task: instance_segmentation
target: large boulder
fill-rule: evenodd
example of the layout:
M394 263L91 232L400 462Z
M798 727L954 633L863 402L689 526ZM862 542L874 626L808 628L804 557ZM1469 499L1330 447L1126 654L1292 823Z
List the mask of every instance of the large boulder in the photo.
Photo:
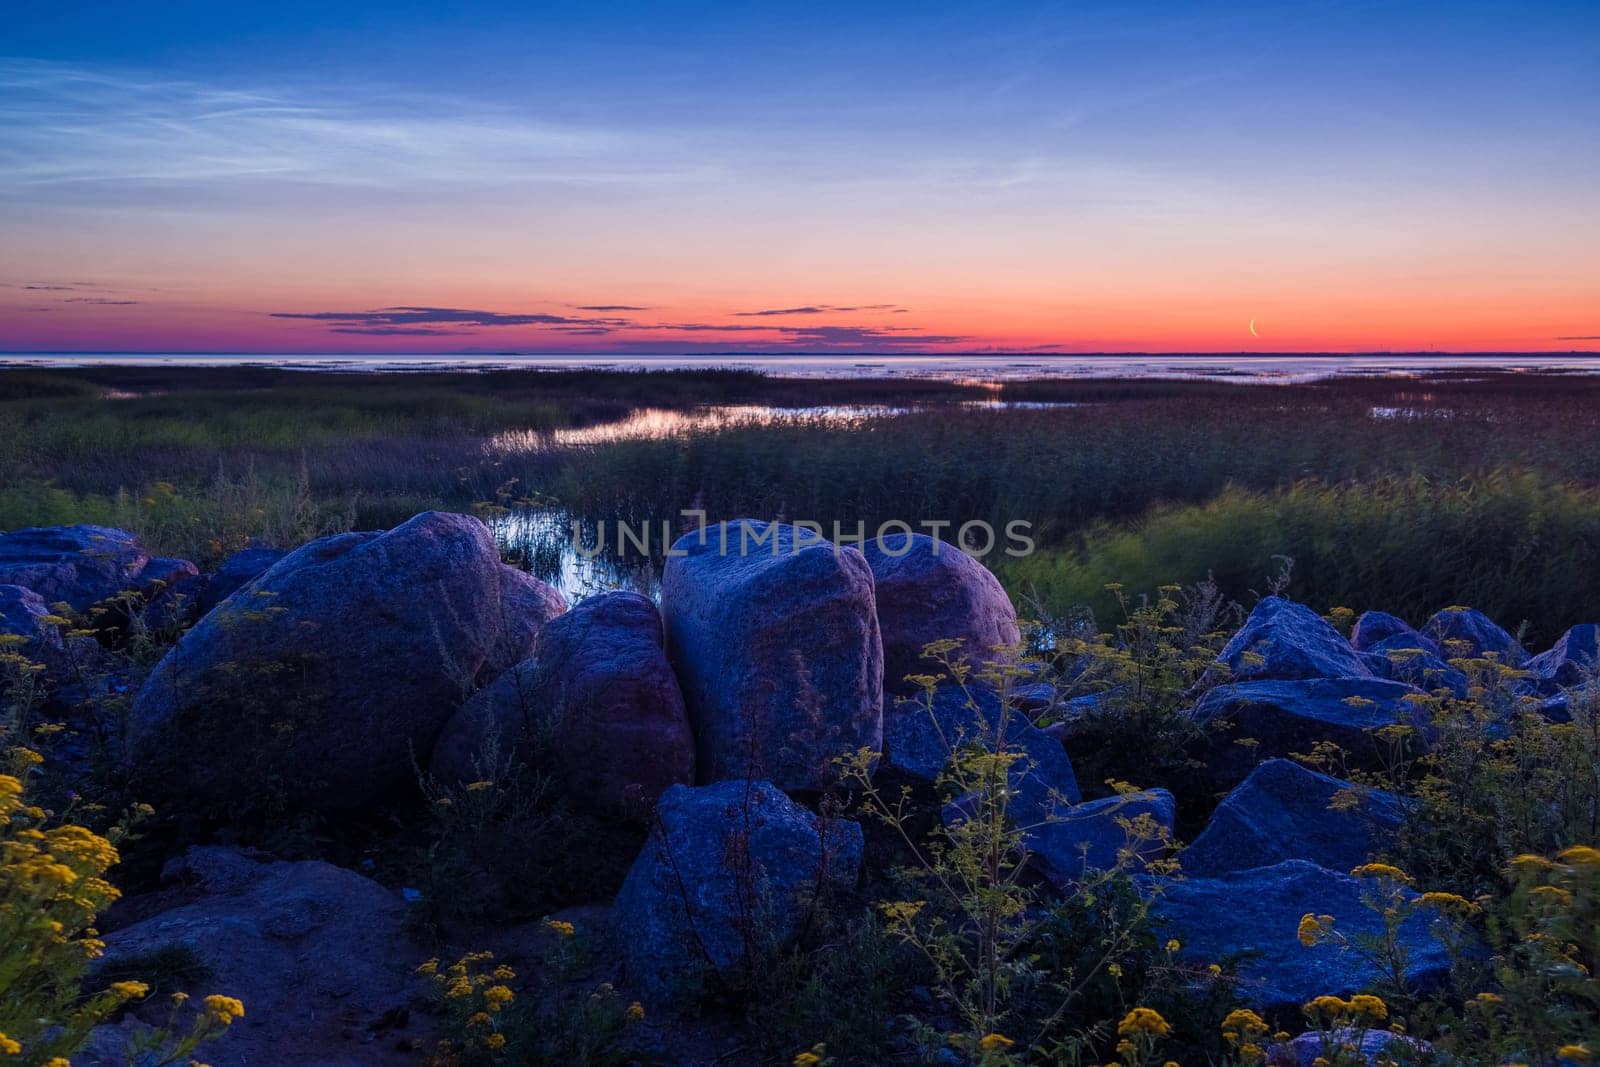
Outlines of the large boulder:
M1470 680L1465 672L1442 659L1431 640L1419 634L1395 634L1376 642L1363 654L1375 676L1410 684L1428 692L1446 691L1459 698L1465 698L1470 687Z
M1044 798L1053 791L1073 805L1081 799L1072 764L1059 739L1033 725L1021 707L1003 708L998 695L982 686L942 685L928 694L895 699L884 711L882 760L877 773L886 780L918 787L932 786L956 750L973 744L993 752L997 741L1022 751L1026 760L1014 767L1014 777L1031 805L1042 808Z
M698 776L704 782L752 776L766 778L788 791L821 789L837 779L834 758L864 748L881 748L883 660L871 571L859 551L821 541L807 529L738 519L686 535L674 544L664 567L661 600L669 656L679 679L696 739Z
M32 590L21 585L0 585L0 691L6 687L6 678L14 673L4 667L8 657L17 657L14 662L18 673L41 674L48 684L57 685L68 679L77 667L89 665L97 659L99 646L90 638L65 636L61 618L53 614L43 599Z
M15 584L34 590L50 607L65 601L74 611L85 612L93 605L124 592L143 588L142 574L152 557L132 534L122 530L94 525L64 526L26 528L0 534L0 584Z
M502 581L500 635L485 669L489 675L496 675L533 655L544 625L567 610L567 601L560 591L521 569L503 565L501 575Z
M1580 624L1567 630L1549 650L1527 661L1526 666L1534 683L1543 693L1553 693L1563 688L1582 685L1591 678L1600 659L1600 624Z
M751 977L750 969L762 966L798 936L819 897L854 886L862 856L863 836L858 823L815 816L767 781L731 780L698 788L674 786L660 797L656 827L629 872L612 911L613 929L623 952L626 978L652 998L665 1001L688 999L715 985L738 988Z
M284 550L262 546L253 546L238 551L225 558L215 572L206 577L197 597L197 613L202 616L210 612L235 592L269 569L287 554Z
M1219 686L1207 692L1189 713L1206 731L1203 777L1217 789L1227 789L1244 780L1262 759L1311 753L1319 742L1334 742L1343 748L1352 766L1374 770L1385 769L1391 746L1375 732L1391 725L1411 727L1410 745L1425 744L1432 731L1425 710L1414 702L1423 692L1405 683L1369 678L1252 681Z
M1172 844L1176 813L1175 797L1165 789L1151 789L1103 798L1059 810L1046 820L1027 824L1023 834L1023 845L1044 878L1062 892L1069 892L1089 874L1119 868L1137 872L1164 855Z
M1272 1067L1317 1067L1331 1063L1352 1064L1356 1055L1368 1067L1393 1067L1398 1064L1430 1061L1431 1045L1419 1039L1392 1032L1381 1021L1366 1029L1344 1028L1325 1034L1319 1031L1309 1031L1296 1036L1286 1043L1269 1047L1267 1063Z
M1393 793L1356 785L1313 771L1289 759L1271 759L1257 767L1217 808L1203 832L1179 856L1182 869L1191 876L1207 877L1230 871L1269 866L1288 859L1306 860L1333 870L1349 870L1367 861L1392 841L1404 817L1404 802Z
M1239 630L1220 653L1219 663L1227 668L1227 676L1235 680L1366 677L1370 672L1364 660L1334 628L1308 607L1274 596L1262 599Z
M185 990L197 1006L203 996L218 993L242 1000L246 1012L221 1039L203 1048L204 1060L218 1067L297 1063L363 1067L415 1063L415 1053L402 1053L394 1034L373 1041L374 1034L403 1017L412 999L426 992L412 972L424 950L409 946L403 900L368 878L320 861L258 862L239 851L216 846L192 849L163 872L172 893L187 902L106 935L105 965L128 965L157 952L184 949L195 955L208 974L203 983ZM114 1052L121 1041L109 1041L102 1062L109 1067L127 1062ZM152 1005L153 1021L165 1020L165 1003Z
M1513 636L1481 612L1466 607L1449 607L1434 614L1423 627L1423 633L1438 644L1446 659L1495 657L1502 663L1518 668L1526 660L1527 654Z
M890 534L863 542L861 550L873 574L879 628L882 636L884 687L890 693L908 693L918 688L906 676L941 672L938 662L923 657L923 648L934 641L953 639L962 641L961 650L952 654L976 665L1002 658L995 650L1019 646L1021 637L1015 609L998 580L979 562L955 546L925 534Z
M1441 651L1436 643L1396 616L1379 611L1367 611L1357 619L1352 629L1350 643L1359 652L1383 651L1379 646L1423 648L1437 656ZM1409 643L1399 646L1389 645L1396 639L1403 639Z
M291 553L198 622L158 664L133 703L128 723L128 765L146 795L169 796L224 812L279 806L337 811L361 807L414 780L415 760L423 758L500 638L502 566L485 526L469 516L428 511L387 532L346 534L320 539Z
M1317 995L1350 995L1383 978L1359 952L1332 944L1303 945L1299 939L1299 923L1306 914L1333 916L1333 929L1351 940L1384 934L1382 918L1362 900L1374 889L1368 882L1300 860L1289 860L1272 866L1224 873L1213 878L1153 879L1146 883L1158 929L1180 942L1179 957L1198 966L1235 959L1239 983L1234 992L1244 1003L1270 1011L1298 1014L1301 1006ZM1396 932L1408 954L1407 985L1421 989L1436 985L1449 973L1450 956L1430 930L1437 913L1418 908Z
M513 762L529 756L541 757L552 773L559 776L575 806L603 814L636 817L646 815L657 797L670 785L693 783L694 746L682 698L664 651L661 621L653 601L632 592L613 592L591 597L545 624L534 655L476 694L447 724L434 750L431 769L436 780L456 784L470 782L490 769L481 765L492 734L500 752ZM549 746L547 751L536 754L531 746Z

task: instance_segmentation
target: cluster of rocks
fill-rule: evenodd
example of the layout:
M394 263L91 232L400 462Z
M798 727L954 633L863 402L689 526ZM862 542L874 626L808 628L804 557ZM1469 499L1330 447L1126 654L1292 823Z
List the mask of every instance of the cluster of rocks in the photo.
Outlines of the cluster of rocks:
M153 559L124 532L80 526L0 535L0 603L6 631L24 634L47 664L70 651L48 613L58 600L78 611L132 591L146 604L183 589L196 620L140 687L128 718L127 766L142 795L176 810L233 812L256 802L261 784L331 815L376 806L412 784L421 765L443 784L468 785L544 752L573 803L604 817L647 821L651 834L612 911L628 980L662 1000L742 979L756 930L767 948L798 936L819 897L854 884L862 860L862 828L807 806L837 779L839 759L870 749L880 778L927 790L943 769L951 740L1006 736L1026 757L1012 802L1039 877L1062 889L1128 855L1143 861L1168 853L1177 803L1161 788L1084 803L1062 738L1015 715L982 686L925 693L907 677L938 670L922 656L929 641L959 640L955 654L990 660L1021 641L1015 611L995 577L955 547L918 535L859 549L814 542L792 527L740 520L683 537L667 560L659 605L632 593L600 594L571 609L554 589L502 563L487 530L474 518L429 511L390 531L325 537L288 553L252 548L207 577L181 561ZM1464 692L1470 679L1448 661L1476 657L1519 668L1518 686L1552 700L1594 667L1600 628L1579 626L1535 658L1481 613L1449 608L1417 631L1393 616L1368 612L1347 639L1310 609L1273 596L1262 601L1225 649L1190 714L1208 728L1207 783L1226 799L1179 861L1185 876L1146 875L1157 915L1195 961L1237 958L1245 998L1270 1009L1360 987L1373 977L1337 953L1306 952L1295 939L1303 913L1330 914L1350 937L1375 928L1350 869L1384 848L1405 813L1400 798L1320 775L1286 758L1334 740L1355 766L1379 767L1374 728L1407 725L1412 745L1427 745L1430 727L1413 698L1425 690ZM315 902L293 914L299 886L357 879L367 915L393 912L394 896L357 875L302 865L267 865L202 851L188 862L208 882L272 886L273 905L250 888L148 920L112 939L112 951L177 939L205 950L215 915L240 910L265 975L321 965L294 955ZM1404 929L1414 981L1436 980L1448 964L1419 919ZM944 808L946 821L965 818L969 797ZM352 960L377 949L333 939ZM1130 842L1131 821L1158 832Z

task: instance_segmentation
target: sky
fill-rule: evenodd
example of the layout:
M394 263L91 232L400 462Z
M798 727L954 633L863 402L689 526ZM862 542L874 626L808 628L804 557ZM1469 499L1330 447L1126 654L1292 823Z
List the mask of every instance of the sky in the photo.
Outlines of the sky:
M10 2L0 29L0 351L445 353L1600 351L1600 3L1275 2L583 4Z

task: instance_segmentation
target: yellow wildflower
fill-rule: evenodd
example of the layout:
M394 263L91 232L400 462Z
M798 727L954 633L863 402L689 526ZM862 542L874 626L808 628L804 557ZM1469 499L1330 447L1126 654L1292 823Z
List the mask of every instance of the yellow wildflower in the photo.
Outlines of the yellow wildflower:
M792 1061L793 1067L815 1067L822 1062L822 1057L815 1052L807 1050L796 1054Z
M544 925L549 929L561 937L569 937L575 935L575 926L570 922L559 920L546 920Z
M1351 871L1351 876L1359 878L1372 878L1389 880L1401 884L1409 884L1411 880L1410 876L1398 868L1388 864L1378 863L1369 863L1358 866Z
M1566 1044L1557 1049L1557 1057L1565 1059L1587 1060L1593 1055L1586 1046L1579 1044Z
M1181 948L1181 942L1176 939L1171 939L1166 943L1165 948L1168 953L1177 953Z
M1349 1007L1353 1013L1381 1021L1387 1018L1388 1012L1385 1002L1379 997L1368 994L1358 994L1349 1000Z
M980 1039L979 1044L980 1051L987 1052L999 1051L1009 1048L1014 1044L1013 1040L999 1033L989 1033Z
M148 992L148 987L145 983L137 981L120 981L112 984L109 988L111 993L124 1000L145 997Z
M1476 903L1454 893L1439 891L1432 891L1421 894L1419 902L1422 906L1435 908L1442 911L1455 911L1465 915L1476 914L1480 909Z
M17 1055L21 1053L21 1044L2 1032L0 1032L0 1053L4 1053L8 1055Z
M626 1018L631 1022L637 1022L642 1021L645 1017L645 1010L641 1002L637 1001L633 1001L629 1006L626 1012Z
M219 995L209 995L203 1001L206 1013L224 1025L228 1025L236 1019L245 1016L245 1010L242 1002L235 998Z
M515 999L514 993L507 987L503 985L495 985L484 990L483 996L491 1011L499 1011Z
M440 961L436 958L432 958L415 968L415 973L419 975L430 976L436 974Z
M1129 1012L1118 1025L1118 1035L1129 1036L1148 1034L1158 1037L1164 1036L1170 1032L1170 1026L1159 1013L1152 1009L1144 1007L1136 1007Z
M498 1050L504 1047L506 1040L504 1034L498 1033L494 1033L487 1036L484 1042L487 1047L493 1050Z

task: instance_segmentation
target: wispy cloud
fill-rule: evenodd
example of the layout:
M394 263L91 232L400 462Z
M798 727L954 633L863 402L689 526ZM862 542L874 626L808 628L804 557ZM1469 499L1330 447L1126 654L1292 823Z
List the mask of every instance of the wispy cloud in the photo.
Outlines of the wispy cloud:
M616 318L580 318L548 313L509 313L442 307L414 306L395 306L363 311L270 312L272 318L310 320L331 323L334 332L392 334L402 331L412 333L444 333L442 326L478 327L547 326L607 327L628 325L631 320Z
M221 181L272 180L359 186L414 186L417 182L510 185L547 181L608 181L685 176L703 169L688 156L661 151L671 138L541 119L518 109L452 99L344 89L325 98L309 90L253 90L29 60L0 59L0 184L13 187L51 186L67 183L191 184Z
M650 306L641 306L617 304L613 305L575 305L576 310L599 312L636 312L652 310Z
M447 337L470 336L482 331L518 327L569 337L608 337L624 348L659 345L664 335L683 334L725 338L749 349L806 351L867 349L909 350L967 342L970 337L920 332L912 327L809 323L802 325L776 323L721 323L697 321L642 321L627 317L604 315L582 317L550 312L504 312L436 306L397 305L356 311L269 312L270 317L324 324L330 333L343 335ZM832 309L842 311L869 309L900 310L893 305L860 305ZM585 305L580 310L610 311L634 308L626 305Z
M884 311L902 313L909 309L892 304L852 305L848 306L819 304L782 308L774 308L749 311L733 312L736 317L776 317L833 313L866 312Z

